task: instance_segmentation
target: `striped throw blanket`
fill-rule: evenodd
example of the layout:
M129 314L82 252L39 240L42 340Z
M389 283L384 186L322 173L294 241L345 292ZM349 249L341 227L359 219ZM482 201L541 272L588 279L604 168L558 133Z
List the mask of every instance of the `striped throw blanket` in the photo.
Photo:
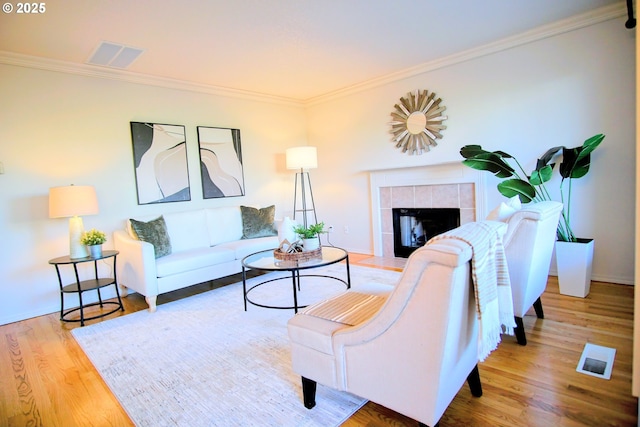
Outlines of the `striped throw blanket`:
M472 275L476 304L476 310L479 321L479 330L478 357L481 362L496 348L500 342L502 332L513 335L515 326L510 279L502 239L505 223L493 221L483 221L465 224L455 229L432 238L429 243L445 238L462 240L472 248Z
M300 312L301 313L353 326L361 323L368 319L376 313L387 299L381 296L364 294L352 291L348 291L308 307Z

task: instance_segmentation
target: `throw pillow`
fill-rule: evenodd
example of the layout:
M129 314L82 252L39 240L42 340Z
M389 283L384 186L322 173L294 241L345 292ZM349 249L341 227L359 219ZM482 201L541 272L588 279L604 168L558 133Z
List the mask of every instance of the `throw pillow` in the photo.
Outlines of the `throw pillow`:
M155 258L159 258L171 254L172 249L164 218L161 215L159 218L146 222L130 219L131 226L139 240L151 243L155 249Z
M240 206L243 226L243 234L242 239L246 239L271 236L276 236L278 231L274 228L275 210L275 205L260 209L252 208L253 207Z
M489 220L506 222L514 213L521 209L521 202L518 196L514 196L506 202L501 202L500 205L490 212L486 219Z

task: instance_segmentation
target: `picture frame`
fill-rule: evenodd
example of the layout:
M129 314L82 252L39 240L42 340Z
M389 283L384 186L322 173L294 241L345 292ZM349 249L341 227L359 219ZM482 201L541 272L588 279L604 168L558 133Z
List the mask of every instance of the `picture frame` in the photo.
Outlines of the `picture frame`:
M185 126L178 125L144 122L130 122L138 205L172 202L191 201L191 195L188 168Z
M245 196L245 191L240 129L228 128L197 126L203 199Z

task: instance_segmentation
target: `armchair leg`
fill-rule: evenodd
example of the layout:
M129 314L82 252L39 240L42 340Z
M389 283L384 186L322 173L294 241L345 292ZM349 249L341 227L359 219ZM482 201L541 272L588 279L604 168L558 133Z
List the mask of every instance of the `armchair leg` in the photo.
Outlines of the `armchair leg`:
M481 397L483 393L480 379L478 365L476 365L468 376L467 379L471 392L474 397Z
M527 341L524 329L523 320L521 317L515 317L516 327L514 330L517 340L518 344L523 345L521 346L526 346L527 342Z
M540 297L534 302L533 306L537 316L540 319L544 319L544 314Z
M315 398L317 385L316 381L311 380L301 376L302 380L302 385L304 406L308 409L312 409L316 404Z

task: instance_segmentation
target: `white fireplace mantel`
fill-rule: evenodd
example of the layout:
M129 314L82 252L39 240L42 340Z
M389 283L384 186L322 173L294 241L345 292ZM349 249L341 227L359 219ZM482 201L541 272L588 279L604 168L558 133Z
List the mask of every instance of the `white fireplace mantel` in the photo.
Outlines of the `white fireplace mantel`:
M484 176L481 172L465 166L460 161L417 167L377 170L370 171L370 182L374 254L374 256L383 256L382 227L382 221L380 213L380 188L390 187L453 184L474 183L475 193L476 210L478 217L486 217L484 187Z

